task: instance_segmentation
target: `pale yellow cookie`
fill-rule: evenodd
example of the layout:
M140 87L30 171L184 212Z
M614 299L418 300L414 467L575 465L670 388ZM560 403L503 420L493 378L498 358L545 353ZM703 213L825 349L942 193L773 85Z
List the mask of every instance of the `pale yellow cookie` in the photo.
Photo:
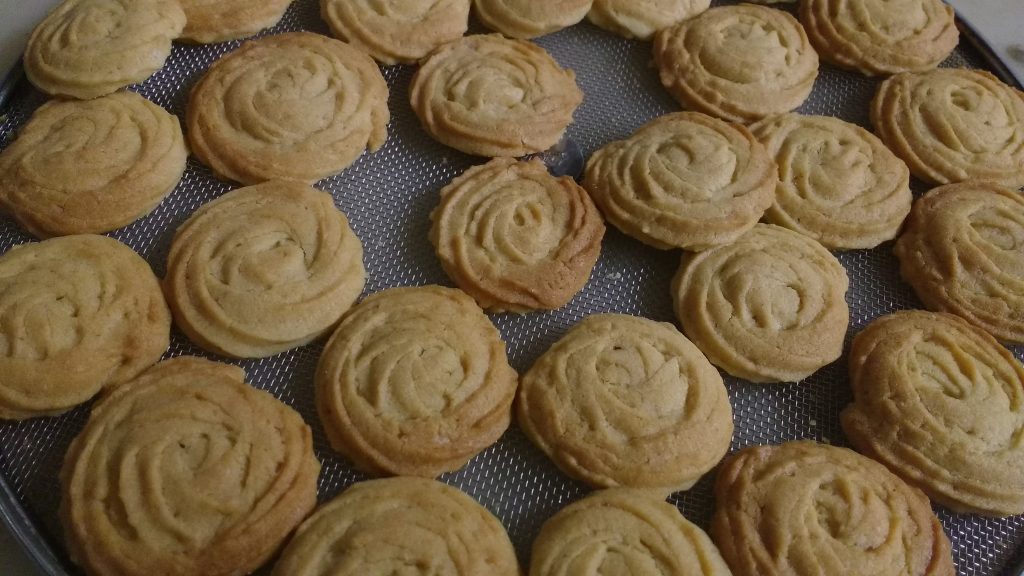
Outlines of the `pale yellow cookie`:
M541 47L524 40L507 39L497 34L468 36L442 46L426 59L412 80L410 95L412 107L428 134L440 142L469 154L497 157L521 156L546 150L557 143L573 118L573 114L583 97L572 71L564 69Z
M971 180L988 180L1015 188L1024 187L1024 93L1003 83L988 71L961 69L937 69L921 73L902 73L891 77L879 86L871 105L871 120L881 139L905 161L914 175L928 183L941 184Z
M360 468L374 473L433 477L462 467L476 454L493 444L509 426L518 374L508 365L505 347L496 328L471 298L459 290L434 286L392 288L370 295L345 316L322 353L315 377L317 410L332 447L353 461Z
M684 257L672 288L676 313L686 334L714 364L736 377L759 383L799 381L840 357L849 320L849 308L844 298L850 281L842 264L819 243L798 233L773 225L760 224L733 243Z
M763 120L752 126L751 131L766 148L778 166L778 181L775 188L775 203L765 212L765 220L796 231L815 239L830 249L872 248L896 236L911 207L912 195L909 186L910 170L877 137L860 127L832 117L799 115L790 113Z
M311 431L299 414L269 394L248 386L241 368L194 357L180 357L157 364L130 383L116 389L94 407L88 421L69 448L61 474L61 518L71 558L90 575L152 576L157 575L219 576L251 573L273 556L288 535L315 506L319 463L314 455Z
M250 184L276 179L312 182L338 173L355 161L365 149L374 151L382 146L387 136L388 110L388 87L375 62L365 54L343 42L310 32L291 32L250 41L213 64L192 90L187 111L188 137L196 156L222 178Z
M124 226L147 214L171 192L182 177L188 153L178 119L159 106L132 92L119 92L89 101L50 101L38 109L21 130L17 139L0 154L0 208L11 213L23 227L38 237L107 232Z
M1017 344L1024 343L1024 209L1024 197L1017 191L987 182L965 182L937 187L915 202L905 230L895 244L894 251L900 262L900 273L929 309L953 313L1004 341Z
M163 287L179 328L202 347L233 358L267 357L307 343L331 330L361 293L365 280L362 246L330 195L297 182L274 181L233 191L201 207L178 230L171 245Z
M952 315L921 311L903 311L876 319L855 337L850 354L850 378L855 400L840 414L843 428L855 448L881 462L910 484L918 487L936 501L959 512L1001 516L1024 514L1024 446L1019 441L1019 432L1024 426L1024 366L988 334Z
M656 32L695 16L708 9L711 0L593 0L593 6L587 16L590 22L600 27L623 37L644 40L650 40Z
M278 23L293 0L178 0L187 18L187 22L182 34L182 39L199 43L216 43L251 36L264 29L272 27Z
M348 42L384 64L415 63L439 46L462 37L467 30L471 0L320 0L321 14L335 36Z
M21 419L62 413L88 400L104 388L123 384L159 360L169 345L171 318L156 278L148 264L131 249L117 241L103 236L84 235L63 237L17 246L0 256L0 364L0 418Z
M23 58L24 69L29 80L37 87L48 94L83 99L89 99L108 94L128 85L142 82L163 66L171 51L172 40L179 36L186 23L185 15L176 0L64 0L37 25L29 38Z
M592 154L587 163L583 183L610 222L627 234L657 248L667 249L675 247L697 250L731 242L753 227L773 201L776 176L775 166L764 147L744 127L695 112L680 112L656 118L625 140L611 142Z
M661 82L676 99L686 107L731 121L747 122L793 110L802 104L810 94L818 73L818 57L799 22L787 12L758 5L741 4L712 8L696 17L659 32L654 42L654 59L660 73Z
M489 28L512 38L528 39L552 33L580 22L590 10L593 0L473 0L474 12L483 24Z
M732 411L722 378L700 351L672 325L620 314L599 314L586 317L538 359L521 380L516 406L518 423L528 437L566 473L595 487L627 487L664 494L689 488L727 453L733 432Z

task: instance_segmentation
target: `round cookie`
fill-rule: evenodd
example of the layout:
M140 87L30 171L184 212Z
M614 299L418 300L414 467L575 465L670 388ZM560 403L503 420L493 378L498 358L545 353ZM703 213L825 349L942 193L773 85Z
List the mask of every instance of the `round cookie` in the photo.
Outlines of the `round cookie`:
M410 92L411 104L427 133L438 141L468 154L496 157L517 157L546 150L558 142L583 98L572 71L564 69L542 48L528 41L507 39L497 34L467 36L442 46L427 58L413 78Z
M312 182L338 173L355 161L367 147L373 152L384 144L389 116L387 105L388 87L375 62L367 55L341 41L308 32L293 32L252 40L214 63L192 90L186 118L190 144L196 156L222 178L249 184L278 179Z
M611 142L592 154L587 163L583 183L609 221L625 233L649 245L664 249L676 247L697 250L731 242L753 227L773 201L776 175L775 166L767 152L744 127L695 112L681 112L662 116L646 124L626 140Z
M441 574L453 576L519 576L520 572L514 548L504 528L494 515L460 490L433 480L403 477L373 480L357 483L320 508L300 527L274 567L272 576L323 576L343 574Z
M732 412L723 380L699 350L670 324L619 314L589 315L543 354L521 379L516 406L519 428L567 474L596 487L628 487L664 493L688 489L721 460L728 450L733 431Z
M434 286L391 288L369 296L345 316L322 353L315 377L317 409L332 447L353 461L361 469L374 473L431 477L463 467L476 454L493 444L506 431L511 419L511 407L517 384L517 373L509 366L501 336L473 300L459 290Z
M625 489L611 489L594 493L564 508L546 522L534 541L529 576L565 576L627 573L634 576L659 575L732 576L716 547L700 528L686 520L676 507L641 491Z
M956 27L954 9L940 0L864 0L854 3L838 0L806 0L800 3L800 18L811 42L822 58L837 66L858 71L871 76L932 69L952 53L959 41L959 33Z
M468 27L470 0L434 0L430 2L411 2L407 0L320 0L321 14L335 36L344 40L386 65L415 63L439 46L462 37Z
M213 43L248 37L277 24L293 0L178 0L187 18L187 23L181 35L183 40L201 43Z
M934 185L977 179L997 182L1013 188L1024 186L1024 93L1003 83L987 71L960 69L937 69L921 73L903 73L892 76L880 85L871 104L871 121L882 140L906 162L914 176Z
M475 14L485 26L511 38L528 39L549 34L576 24L582 20L590 10L594 0L473 0Z
M432 224L430 237L443 267L450 277L486 310L522 312L539 309L556 309L568 303L585 285L599 256L605 228L600 213L585 191L570 177L554 178L539 159L523 162L497 157L486 164L472 167L441 190L439 204L431 214Z
M855 576L894 576L911 574L922 576L951 576L955 574L950 542L923 493L907 485L880 464L850 450L806 441L797 441L775 446L755 446L744 450L726 460L717 475L715 487L716 508L711 527L711 535L735 576L786 574L797 576L844 574Z
M806 378L841 355L849 317L849 309L844 297L850 282L842 264L819 243L798 233L773 225L759 224L734 243L684 257L672 288L675 310L685 333L712 363L734 376L758 383L793 382Z
M71 557L90 575L148 576L154 574L184 574L204 576L251 573L275 554L287 536L315 506L319 464L313 452L311 431L299 414L267 393L246 385L241 368L194 357L179 357L156 365L94 406L88 422L69 447L61 474L61 518Z
M930 498L958 512L1002 516L1024 514L1024 448L1018 440L1018 431L1024 427L1024 367L988 334L952 315L921 311L903 311L876 319L855 337L850 354L850 376L855 400L841 414L842 427L855 448L879 461L910 484L922 489Z
M793 110L802 104L810 94L818 73L818 57L799 22L785 11L751 4L711 8L700 15L657 33L654 44L654 59L659 71L662 84L685 107L735 122L747 122Z
M593 6L587 16L590 22L604 29L624 37L649 41L657 31L662 30L707 10L710 5L710 0L593 0Z
M172 40L179 36L186 23L185 16L176 0L64 0L37 25L29 38L22 61L26 75L33 85L48 94L83 99L89 99L108 94L131 84L142 82L161 67L171 52Z
M0 257L0 343L0 418L19 419L60 414L88 400L103 388L123 384L159 360L169 345L171 318L157 280L148 264L127 246L104 236L81 235L64 237L16 246Z
M912 195L909 186L909 169L877 137L860 127L829 116L811 116L789 113L760 121L751 127L751 132L766 148L778 166L778 180L775 190L775 203L765 212L765 220L811 237L830 249L872 248L896 236L911 207Z
M184 173L188 153L178 120L159 106L132 92L118 92L89 101L69 101L51 100L36 110L15 141L0 154L0 209L10 212L21 225L37 237L106 232L122 227L149 213L174 189Z
M359 296L365 283L362 246L330 195L297 182L274 181L235 190L201 207L178 229L171 246L163 287L177 324L190 339L209 350L236 358L267 357L307 343L331 330Z
M894 251L900 262L900 272L928 309L953 313L1004 341L1017 344L1024 344L1024 251L1024 199L1019 192L987 182L965 182L935 188L916 201L904 231L895 244Z

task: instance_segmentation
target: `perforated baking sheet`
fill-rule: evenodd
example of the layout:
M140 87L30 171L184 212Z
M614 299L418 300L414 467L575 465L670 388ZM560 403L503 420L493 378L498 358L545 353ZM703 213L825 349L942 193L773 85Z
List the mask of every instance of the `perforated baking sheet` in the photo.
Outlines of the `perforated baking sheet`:
M437 202L439 189L468 167L482 161L437 144L423 132L407 101L413 66L397 66L383 69L390 88L391 120L387 144L376 153L364 155L342 174L316 184L332 194L364 244L368 280L363 295L394 286L450 283L428 243L429 213ZM623 40L585 23L538 40L562 65L573 69L586 97L567 133L586 155L612 139L624 138L649 119L680 109L660 85L651 64L650 43ZM591 313L614 311L674 322L668 284L678 264L679 252L653 250L609 228L600 259L587 286L570 304L554 312L491 316L505 338L511 363L520 372L578 321ZM57 518L59 492L58 473L66 447L87 419L89 405L59 417L0 423L0 512L47 574L79 574L67 558ZM497 443L459 471L441 479L466 491L497 515L508 530L526 569L530 546L543 521L589 490L563 475L514 426ZM836 415L851 400L844 357L800 384L757 386L726 377L736 423L732 449L802 438L845 445ZM266 359L239 361L253 385L267 390L298 410L312 427L317 455L324 465L318 486L322 502L352 483L365 478L329 449L313 405L313 375L322 342ZM112 234L139 252L161 276L174 230L197 208L234 187L218 180L195 159L190 159L184 178L171 195L149 216ZM960 575L1011 574L1024 538L1024 518L992 519L954 514L935 508L952 541L956 564ZM898 309L922 307L907 285L901 282L889 242L874 250L838 254L851 279L849 339L873 318ZM234 42L211 46L176 45L164 69L134 89L183 118L189 90L213 61L239 45ZM868 104L878 81L823 65L813 93L800 112L836 116L868 127ZM5 147L44 97L24 81L0 114L0 147ZM687 518L707 528L713 507L710 474L691 490L671 497ZM279 25L265 34L301 29L327 34L316 0L296 0ZM0 215L0 252L32 239L11 220ZM979 55L963 45L943 66L983 67ZM167 357L191 353L211 357L175 331ZM1013 354L1024 358L1024 349L1016 347ZM470 32L485 31L475 23Z

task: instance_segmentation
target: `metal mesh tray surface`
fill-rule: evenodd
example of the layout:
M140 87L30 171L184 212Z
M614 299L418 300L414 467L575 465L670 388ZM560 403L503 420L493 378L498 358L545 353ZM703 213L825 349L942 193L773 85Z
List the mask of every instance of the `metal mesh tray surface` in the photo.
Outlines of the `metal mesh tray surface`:
M428 243L429 213L438 200L438 189L480 160L437 144L422 130L407 101L413 66L392 66L382 70L390 88L391 119L387 144L375 154L365 154L342 174L316 184L333 195L363 243L368 277L364 295L397 285L450 284ZM573 69L586 97L567 133L587 155L610 140L626 137L647 120L680 108L660 85L651 64L650 43L624 40L584 23L538 40L563 66ZM591 313L613 311L673 322L669 283L678 264L679 252L653 250L609 227L600 259L586 288L563 308L552 312L491 316L506 341L511 364L521 372L578 321ZM88 417L88 404L60 417L0 423L0 512L46 574L80 574L67 558L57 517L59 490L58 472L67 446ZM513 426L498 443L472 460L464 469L440 478L468 492L501 519L517 548L524 570L528 564L529 548L542 523L556 511L587 493L589 489L563 475ZM756 386L725 377L736 419L732 449L801 438L844 445L837 414L851 399L844 357L799 384ZM301 413L313 429L316 453L324 466L319 481L320 501L328 500L347 486L366 477L329 449L313 405L313 374L323 341L266 359L238 361L253 385L269 391ZM184 177L170 196L150 215L112 235L138 251L162 277L173 232L195 209L234 187L213 177L209 170L191 157ZM1009 574L1024 539L1024 517L993 519L955 514L935 508L951 540L960 575ZM874 317L899 309L922 307L907 285L901 282L889 242L876 249L839 253L852 281L847 298L852 312L847 341ZM189 90L212 62L240 44L231 42L212 46L175 45L167 64L145 83L131 88L183 118ZM813 93L800 113L833 115L868 127L868 103L879 81L823 65ZM0 116L0 147L5 147L45 97L23 82ZM707 529L713 506L710 474L690 490L670 497L686 517ZM297 0L270 34L300 29L329 34L314 0ZM11 220L0 215L0 252L32 239ZM175 330L167 357L189 354L211 357ZM943 66L982 67L978 54L962 45ZM1022 346L1012 349L1017 358L1024 356ZM474 23L471 32L485 31Z

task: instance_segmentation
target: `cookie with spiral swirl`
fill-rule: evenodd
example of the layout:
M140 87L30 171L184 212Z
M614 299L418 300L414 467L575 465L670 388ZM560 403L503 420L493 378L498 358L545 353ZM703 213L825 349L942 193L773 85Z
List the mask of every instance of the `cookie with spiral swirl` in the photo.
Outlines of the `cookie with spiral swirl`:
M509 365L499 332L470 297L459 290L434 286L391 288L369 296L346 315L328 343L320 359L315 378L317 409L332 447L353 461L359 468L373 473L433 477L462 467L476 454L493 444L507 428L511 419L511 407L517 384L517 374Z
M700 477L716 465L727 452L733 432L732 411L722 378L699 350L670 324L620 314L599 314L586 317L538 359L521 380L516 406L518 423L528 437L566 473L595 487L631 487L665 494L690 488Z
M443 267L450 277L486 310L525 312L532 310L558 308L569 302L585 285L599 256L605 228L600 213L586 192L570 177L554 178L539 159L523 162L497 157L486 164L471 168L442 189L440 202L431 215L433 224L429 235Z
M959 40L953 8L940 0L860 0L853 2L846 0L807 0L800 3L800 18L811 42L823 59L840 67L855 70L870 76L933 69L953 52Z
M128 85L142 82L161 67L171 52L172 40L179 36L186 24L185 15L176 0L64 0L37 25L29 38L23 58L24 71L32 84L48 94L81 99L89 99L108 94Z
M469 154L494 157L517 157L546 150L558 142L583 98L572 71L564 69L542 48L528 41L505 38L497 34L468 36L442 46L428 57L414 76L410 92L411 104L427 133L439 142Z
M608 220L625 233L649 245L664 249L676 247L697 250L731 242L753 227L773 201L777 169L765 148L741 125L733 124L696 112L666 114L648 123L627 139L610 143L593 153L587 163L583 183Z
M791 113L765 119L751 126L751 131L773 157L778 167L778 181L775 188L775 202L765 213L765 221L794 230L817 240L830 249L872 248L896 236L911 207L912 195L909 186L910 170L877 137L860 127L833 117L800 115Z
M584 18L591 9L594 0L473 0L475 14L485 26L511 38L528 39L549 34L576 24Z
M178 119L159 106L132 92L119 92L89 101L50 101L38 109L22 129L17 139L0 154L0 208L12 214L21 225L38 237L107 232L124 226L149 213L177 185L184 171L188 154Z
M1017 191L987 182L965 182L935 188L915 202L905 230L893 248L900 262L900 272L928 309L956 314L1005 342L1024 344L1024 252L1020 249L1024 238L1024 197Z
M208 350L236 358L266 357L305 344L331 330L361 293L365 280L361 244L330 195L298 182L274 181L232 191L201 207L178 229L171 246L163 286L177 324L192 340Z
M292 32L249 41L213 64L191 91L186 120L192 152L221 178L251 184L276 179L312 182L338 173L355 161L365 149L376 151L386 140L388 87L376 63L367 55L343 42L310 32Z
M961 69L937 69L921 73L903 73L892 76L880 85L871 104L871 121L881 139L906 162L914 176L934 185L971 180L987 180L1015 188L1024 187L1024 93L1003 83L988 71Z
M766 574L814 575L818 574L951 576L955 575L950 542L924 494L908 485L877 462L847 449L802 440L774 446L756 446L743 450L727 459L719 470L714 488L716 507L710 533L735 576L756 576Z
M201 43L213 43L248 37L277 24L293 0L178 0L187 18L187 22L182 34L183 40Z
M711 0L593 0L593 6L587 16L590 22L604 29L626 38L634 38L642 40L650 40L656 32L695 16L708 9Z
M734 243L684 257L672 287L675 310L685 333L714 364L734 376L758 383L793 382L805 378L841 356L850 310L844 298L850 281L842 264L819 243L798 233L773 225L759 224Z
M493 514L460 490L437 481L419 478L402 477L359 482L320 508L302 524L274 567L272 576L324 576L342 574L441 574L453 576L519 576L520 572L514 548L503 526Z
M940 503L960 513L1006 516L1024 513L1024 448L1018 440L1018 432L1024 425L1024 367L1009 352L985 332L950 314L919 311L902 311L876 319L855 337L850 354L850 376L855 400L841 414L842 426L852 444Z
M366 52L376 60L386 65L415 63L439 46L462 37L467 30L471 0L431 0L427 2L410 2L406 0L321 0L321 14L335 36Z
M610 489L596 492L564 508L546 522L533 544L529 576L558 576L612 574L619 573L623 566L629 567L628 573L635 576L655 576L671 574L702 576L732 576L719 552L704 531L684 518L678 508L645 492L626 489Z
M153 271L145 261L127 246L105 236L77 235L16 246L0 257L0 346L0 418L19 419L60 414L90 399L103 388L121 385L158 361L169 345L171 317Z
M810 94L818 73L819 59L799 22L787 12L759 5L742 4L712 8L694 18L658 32L654 44L654 58L663 85L685 107L735 122L748 122L793 110L802 104Z
M194 357L180 357L160 363L107 396L94 407L86 425L70 446L61 473L61 518L71 558L90 575L148 576L154 574L205 576L251 573L275 554L287 536L315 506L319 464L313 452L311 432L298 413L268 393L248 386L241 368Z

